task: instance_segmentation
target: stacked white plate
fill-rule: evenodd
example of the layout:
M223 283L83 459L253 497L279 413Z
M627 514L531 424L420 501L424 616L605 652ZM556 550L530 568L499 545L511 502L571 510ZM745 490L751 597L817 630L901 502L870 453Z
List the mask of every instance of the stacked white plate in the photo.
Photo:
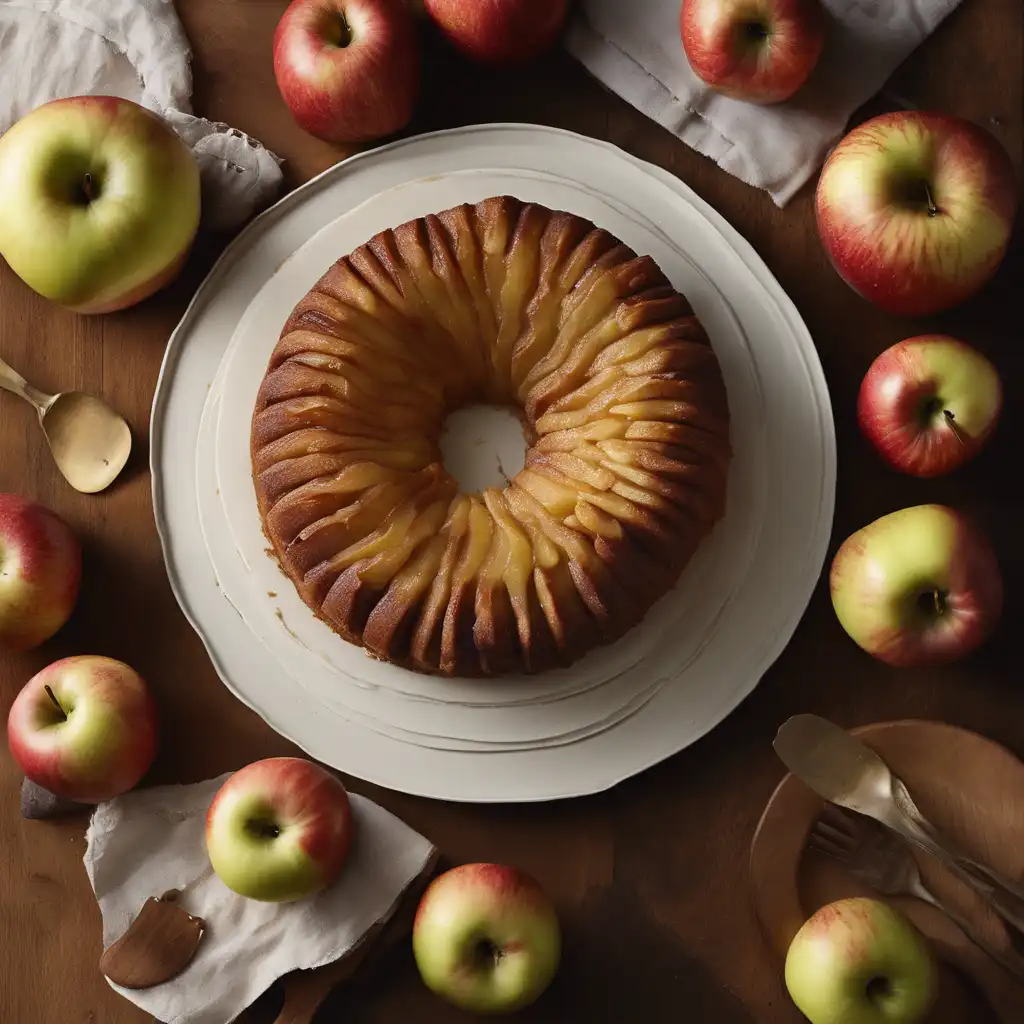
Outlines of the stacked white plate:
M831 526L835 468L834 433L827 390L811 339L791 303L753 251L726 223L674 177L595 140L531 125L493 125L422 136L345 161L294 193L254 222L228 249L198 293L169 344L153 408L152 451L155 508L172 587L228 687L311 755L353 775L402 791L454 800L499 801L554 799L602 790L685 747L712 728L750 692L794 631L820 572ZM558 672L485 681L431 678L370 659L314 618L266 550L250 472L249 429L257 390L286 316L332 262L378 232L415 217L501 193L580 214L656 260L675 286L687 295L712 338L729 390L734 450L727 514L669 595L625 638ZM515 425L499 442L506 457L523 443ZM462 446L469 463L492 460L494 452ZM474 433L472 415L461 428Z

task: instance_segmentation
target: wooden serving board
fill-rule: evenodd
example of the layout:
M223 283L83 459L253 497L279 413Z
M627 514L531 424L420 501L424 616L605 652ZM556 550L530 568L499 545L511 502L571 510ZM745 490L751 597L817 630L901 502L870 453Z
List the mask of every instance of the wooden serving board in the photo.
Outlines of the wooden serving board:
M905 721L866 726L853 733L878 752L907 785L924 816L979 860L1014 878L1024 878L1024 764L1003 747L975 733L935 722ZM752 844L750 867L755 909L768 942L781 961L798 929L816 909L839 898L878 895L857 882L842 864L807 847L808 841L825 802L793 776L786 776L768 803ZM900 897L890 901L904 911L929 940L943 965L940 996L930 1020L936 1024L983 1024L979 991L994 1015L990 1021L1024 1022L1024 983L1019 982L969 940L944 914L920 901ZM1007 950L1014 941L1000 919L974 894L923 853L918 857L925 883L935 894L960 911L993 945Z
M390 915L376 924L356 947L334 962L314 970L292 972L283 979L285 993L284 1004L272 1024L312 1024L317 1011L333 990L358 978L362 980L387 953L410 934L415 914L421 895L437 869L439 855L436 851L423 870L404 892ZM250 1011L241 1018L243 1024L253 1019Z

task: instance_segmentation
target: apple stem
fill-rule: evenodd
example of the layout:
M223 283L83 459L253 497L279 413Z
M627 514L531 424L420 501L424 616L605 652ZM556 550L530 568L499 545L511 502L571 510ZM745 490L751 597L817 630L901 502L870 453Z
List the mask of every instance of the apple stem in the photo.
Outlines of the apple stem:
M86 172L83 179L82 187L82 191L86 201L88 203L93 201L94 197L93 179L91 173Z
M346 48L352 42L353 36L350 24L344 13L339 12L340 26L340 36L336 44L340 48Z
M955 421L954 414L948 409L943 411L946 422L956 438L961 445L966 445L966 440L963 433Z
M927 212L929 217L936 217L940 212L934 201L930 187L927 182L923 182L927 205Z
M45 691L56 708L60 711L65 721L68 717L67 712L66 712L61 705L50 686L48 684L43 686Z
M932 591L935 611L937 615L941 616L944 610L940 592L937 589Z

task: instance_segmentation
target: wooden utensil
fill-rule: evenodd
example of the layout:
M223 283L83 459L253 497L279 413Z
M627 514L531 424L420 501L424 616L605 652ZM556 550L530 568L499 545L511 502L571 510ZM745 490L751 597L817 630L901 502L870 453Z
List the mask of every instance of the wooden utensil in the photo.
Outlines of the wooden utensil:
M274 1024L311 1024L318 1009L337 986L350 980L367 961L379 962L387 952L401 941L410 933L420 898L436 869L438 856L436 852L422 872L404 892L389 917L377 923L354 949L336 961L314 970L293 972L285 977L285 1002Z
M924 814L968 851L1014 880L1024 876L1024 764L1003 747L979 735L941 723L910 721L871 725L853 733L875 750L912 789ZM750 870L755 909L767 939L781 961L800 926L819 907L838 898L876 895L836 862L806 847L826 803L793 776L786 776L770 800L752 843ZM959 971L977 986L1001 1022L1024 1021L1024 988L942 913L916 899L891 899L930 940L939 958ZM929 888L969 920L992 948L1012 951L1011 934L1002 920L973 892L946 872L938 863L922 853L917 860ZM943 971L943 993L932 1019L936 1024L978 1019L978 1005Z
M180 894L177 890L170 890L162 896L150 898L123 936L105 950L99 964L101 972L113 982L129 989L149 988L173 979L185 969L194 957L205 928L204 920L188 913L175 903Z
M125 420L102 399L82 392L72 392L50 395L35 388L0 358L0 387L16 394L34 407L54 458L62 474L75 489L84 493L96 493L109 486L125 466L131 450L131 433Z

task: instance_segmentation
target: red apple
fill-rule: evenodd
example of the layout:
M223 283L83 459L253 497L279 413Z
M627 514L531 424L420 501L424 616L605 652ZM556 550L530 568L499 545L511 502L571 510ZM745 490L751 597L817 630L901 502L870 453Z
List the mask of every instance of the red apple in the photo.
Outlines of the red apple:
M276 757L253 763L233 774L222 786L208 809L206 831L207 850L212 866L225 885L242 896L266 902L289 902L309 897L327 887L339 874L347 857L355 828L347 792L339 779L315 763L300 758Z
M822 242L838 273L861 295L892 313L924 316L953 306L975 294L997 269L1007 248L1017 204L1017 190L1011 158L993 136L970 122L945 114L910 111L881 115L857 127L841 141L824 166L816 194L817 221Z
M11 494L0 494L0 650L23 651L39 645L59 630L69 618L77 598L81 573L81 551L76 537L62 519L43 506Z
M859 392L858 417L862 430L882 456L892 467L915 476L932 477L948 473L977 455L995 428L1002 406L1002 388L999 376L991 362L971 346L946 335L927 335L906 339L883 352L870 367Z
M766 104L777 103L788 99L804 84L818 61L824 41L824 21L819 0L684 0L679 21L683 47L693 72L713 89L737 99Z
M157 711L146 683L127 665L106 657L80 656L56 661L32 678L15 699L8 718L8 740L11 753L28 779L54 794L81 802L96 803L118 796L134 787L152 764L157 744Z
M416 25L408 6L395 0L293 0L279 23L275 34L273 52L275 76L281 93L297 122L310 133L329 142L363 141L389 135L404 127L412 116L419 90L420 60Z
M479 62L505 65L525 62L536 57L553 45L563 28L569 9L569 0L426 0L425 5L427 12L451 43L463 54Z
M481 1013L506 1013L523 1008L536 1000L552 981L559 965L561 943L559 923L550 901L536 880L514 868L492 864L465 864L450 870L433 881L422 898L414 921L413 948L417 966L426 985L434 992L463 1009Z
M835 612L846 632L867 652L895 667L945 663L966 655L989 637L1000 617L1003 599L1003 586L996 557L985 535L956 510L940 505L923 505L900 510L878 519L849 537L838 550L831 568L830 587Z

